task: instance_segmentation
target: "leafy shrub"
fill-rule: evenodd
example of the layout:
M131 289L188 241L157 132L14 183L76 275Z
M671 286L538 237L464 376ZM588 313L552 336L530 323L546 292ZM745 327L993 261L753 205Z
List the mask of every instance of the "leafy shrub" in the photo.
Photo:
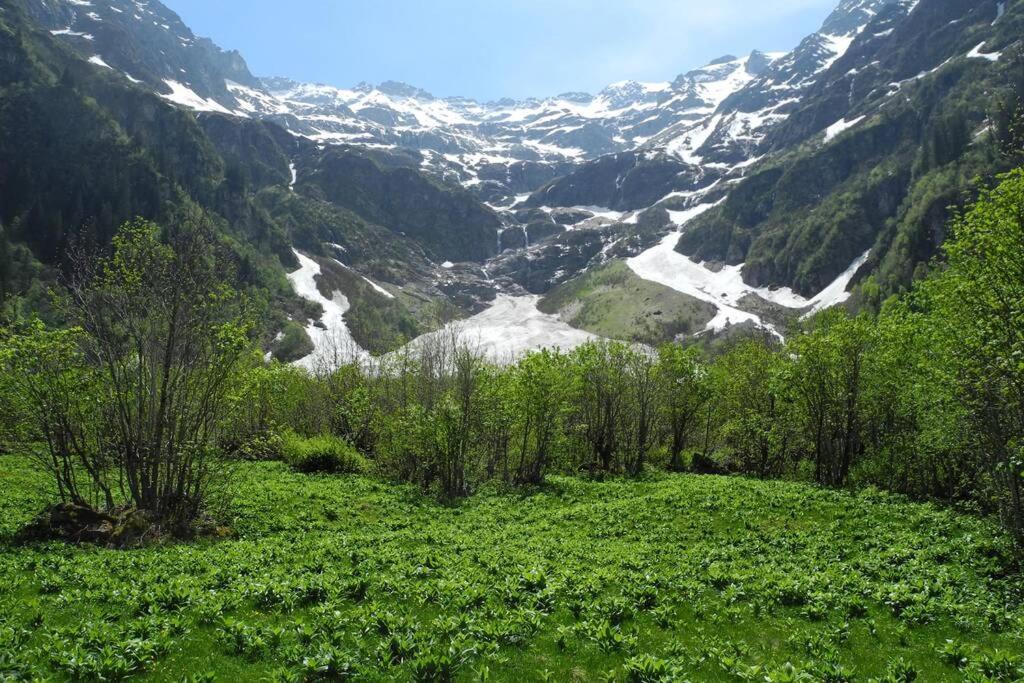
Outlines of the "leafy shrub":
M253 461L267 461L278 460L282 458L284 446L284 440L280 433L273 430L265 430L251 435L232 449L230 450L234 456L241 459Z
M315 437L303 437L289 432L283 436L282 451L283 459L295 470L306 473L364 473L368 468L365 459L357 452L355 448L342 439L329 435L323 435Z
M418 683L447 683L455 680L456 674L459 667L458 657L449 652L427 654L413 661L410 666L412 679Z
M1017 681L1024 678L1024 659L1018 656L999 651L983 655L978 663L978 668L988 681Z
M674 680L679 674L670 662L650 655L640 655L626 660L624 665L625 679L628 683L659 683Z
M342 681L356 677L356 665L352 660L349 654L334 648L327 647L302 658L300 670L294 680L305 681Z

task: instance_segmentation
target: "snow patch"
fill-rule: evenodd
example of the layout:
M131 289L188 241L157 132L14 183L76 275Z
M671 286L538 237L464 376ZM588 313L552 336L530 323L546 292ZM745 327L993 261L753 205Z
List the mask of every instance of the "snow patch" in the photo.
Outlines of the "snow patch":
M300 269L287 275L297 295L304 299L317 303L322 307L324 312L320 320L321 326L311 320L305 329L315 347L313 353L293 363L312 371L334 369L348 362L357 361L361 362L369 359L369 354L356 343L349 330L344 318L350 307L348 299L340 292L334 292L330 299L322 295L316 285L316 277L322 274L321 266L314 260L293 249L294 253L300 264Z
M824 47L833 54L825 60L818 71L825 71L830 68L833 64L846 54L856 37L856 34L846 36L832 35L823 35Z
M88 60L89 63L105 68L113 70L113 68L108 64L98 55L92 55Z
M825 143L827 143L834 139L842 133L863 121L867 117L861 116L849 121L842 119L828 127L825 133Z
M169 94L159 94L162 98L196 111L214 112L228 114L233 113L214 100L203 98L186 85L170 79L164 79L164 83L173 91Z
M73 31L69 26L68 28L57 30L50 30L51 35L59 36L63 35L82 38L86 40L93 41L95 36L87 33Z
M396 297L394 295L375 282L363 275L359 276L368 284L378 293L386 298L390 299L394 299Z
M379 294L389 299L394 299L395 297L392 293L388 291L364 275L363 275L337 259L332 259L336 264L356 274L370 286Z
M981 50L985 45L985 41L981 42L965 56L968 58L979 58L994 62L998 61L1001 58L1002 52L988 53L982 53Z
M848 288L854 277L870 256L871 251L868 250L854 261L848 269L841 274L815 297L810 302L812 309L801 318L805 319L820 311L840 304L848 300L850 296Z
M567 351L600 338L587 332L573 328L556 316L543 313L536 307L541 297L535 296L514 297L507 295L499 295L492 306L486 310L465 320L449 324L440 331L428 334L412 342L410 347L414 349L429 340L456 332L460 340L487 356L492 361L501 363L512 362L529 352L546 348Z
M706 331L719 332L730 326L749 322L781 338L780 334L774 326L764 321L757 315L739 308L740 301L748 295L753 294L777 305L793 309L809 309L813 313L845 301L850 296L846 289L854 276L867 260L869 253L863 255L833 282L812 299L806 299L787 287L777 288L760 288L751 286L744 282L742 274L743 265L725 265L713 271L703 263L698 263L675 250L683 230L681 230L669 234L656 246L628 260L627 264L634 273L643 279L661 284L682 293L712 304L717 308L717 313L706 327ZM673 221L679 228L718 204L701 204L683 212L670 212Z

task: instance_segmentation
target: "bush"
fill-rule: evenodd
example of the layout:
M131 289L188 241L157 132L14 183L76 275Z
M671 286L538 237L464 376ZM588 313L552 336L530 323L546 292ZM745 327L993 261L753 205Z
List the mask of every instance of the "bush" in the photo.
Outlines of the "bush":
M283 436L282 454L285 461L295 470L306 473L320 472L325 473L364 473L367 469L367 462L347 441L331 435L323 435L309 438L289 433Z
M281 459L284 447L284 439L278 432L272 429L253 434L240 443L227 449L230 454L239 459L253 461L272 461Z

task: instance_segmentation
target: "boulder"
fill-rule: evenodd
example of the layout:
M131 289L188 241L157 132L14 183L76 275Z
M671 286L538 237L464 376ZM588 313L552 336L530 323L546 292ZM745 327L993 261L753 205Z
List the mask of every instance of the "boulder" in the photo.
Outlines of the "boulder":
M139 547L143 545L146 538L153 530L153 524L148 513L141 510L131 510L122 515L109 537L106 544L109 547L122 549Z
M53 540L63 540L69 542L99 542L108 537L117 521L115 517L87 506L75 503L60 503L46 508L17 534L16 540L20 542L29 542Z
M70 543L86 543L121 549L140 547L156 531L150 516L146 511L130 509L113 514L93 509L86 505L75 503L61 503L50 506L40 513L16 535L15 540L20 543L42 542L55 540Z

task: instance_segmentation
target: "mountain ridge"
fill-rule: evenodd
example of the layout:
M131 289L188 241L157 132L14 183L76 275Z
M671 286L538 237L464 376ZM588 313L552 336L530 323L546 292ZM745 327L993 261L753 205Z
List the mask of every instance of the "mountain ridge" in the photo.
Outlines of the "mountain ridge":
M948 130L915 115L915 107L973 127L1008 87L1002 81L1017 61L1010 39L1021 22L1020 2L945 0L846 0L791 52L721 57L664 83L617 82L596 94L567 93L554 97L480 103L468 98L441 98L399 81L342 88L252 76L242 57L196 37L163 5L125 0L17 0L48 36L71 49L106 83L100 103L122 128L146 129L124 98L134 90L151 92L194 116L212 169L194 174L207 188L192 197L229 224L274 237L272 253L286 272L300 262L292 251L299 246L352 303L345 324L358 329L362 345L379 352L451 318L477 314L502 297L541 296L564 302L595 290L579 283L592 271L624 260L673 290L672 310L720 309L714 323L686 335L715 334L750 323L776 334L836 286L844 290L826 300L860 307L904 286L937 247L950 201L970 187L965 171L989 176L1007 166L976 145L950 144ZM312 311L305 328L314 333L318 303L295 301L295 291L281 293L292 321L275 321L271 337ZM727 276L739 300L726 299L677 280L682 272L712 284ZM339 262L396 299L335 270ZM381 320L383 341L367 338L367 319ZM638 286L617 272L600 287ZM82 213L71 207L59 216L74 225ZM372 253L383 238L390 245L382 259ZM650 270L653 258L675 272ZM605 329L622 329L620 322L604 321ZM103 235L113 228L102 214ZM539 308L562 313L541 299ZM439 320L431 309L449 307Z

